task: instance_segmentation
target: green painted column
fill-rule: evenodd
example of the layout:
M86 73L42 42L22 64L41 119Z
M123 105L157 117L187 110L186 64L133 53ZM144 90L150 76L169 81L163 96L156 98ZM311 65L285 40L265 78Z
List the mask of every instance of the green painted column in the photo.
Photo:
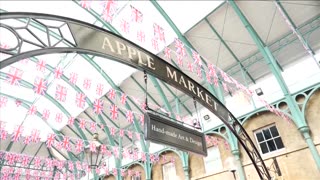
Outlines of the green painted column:
M149 156L146 156L146 160L148 160L144 163L144 167L146 178L146 180L152 180L152 171L151 167L150 158ZM148 141L146 141L145 146L146 144L146 148L148 151L149 153L150 142Z
M276 61L270 50L264 43L259 36L247 19L234 1L235 0L230 0L229 3L238 16L249 33L253 40L256 44L259 50L279 84L285 97L288 106L291 113L293 117L293 120L304 137L313 157L313 158L319 169L320 165L320 157L312 140L310 137L309 130L303 130L305 129L309 129L304 117L297 104L291 94L280 72L281 72L278 66L277 65Z
M300 128L299 130L302 134L305 140L308 145L309 149L310 150L314 160L315 160L318 170L319 172L320 170L320 157L316 148L314 145L313 141L310 135L310 129L307 127L303 127L305 128Z
M238 169L237 167L237 169L239 177L240 180L246 180L245 172L243 168L240 156L240 152L239 149L235 149L237 150L232 150L232 153L236 161Z

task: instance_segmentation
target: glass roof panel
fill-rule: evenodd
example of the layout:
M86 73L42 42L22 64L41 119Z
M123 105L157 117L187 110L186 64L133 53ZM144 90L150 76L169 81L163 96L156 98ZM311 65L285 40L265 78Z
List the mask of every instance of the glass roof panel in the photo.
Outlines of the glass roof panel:
M157 1L175 24L181 32L182 33L184 33L208 14L215 9L222 3L225 1L196 1L196 3L193 1Z

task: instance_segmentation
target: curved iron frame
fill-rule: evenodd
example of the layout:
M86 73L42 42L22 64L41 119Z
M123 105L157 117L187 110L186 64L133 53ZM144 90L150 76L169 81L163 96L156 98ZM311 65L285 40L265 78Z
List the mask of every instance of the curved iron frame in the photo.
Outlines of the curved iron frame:
M85 22L80 21L60 16L36 13L17 12L13 13L8 13L1 13L0 20L9 19L27 18L29 21L33 20L40 23L37 19L54 20L67 24L70 31L71 31L69 24L75 24L81 27L88 28L95 31L114 36L116 38L142 50L153 58L155 62L158 61L178 73L190 79L187 79L197 86L203 88L202 90L210 96L219 106L222 110L227 112L230 120L220 115L210 106L199 99L196 98L201 104L217 115L220 119L237 138L252 162L261 180L262 179L272 179L265 164L253 142L241 124L229 110L215 97L206 89L182 72L165 61L130 41L123 38L104 29ZM41 44L32 44L34 45L40 48L40 49L20 53L23 42L27 41L22 37L15 35L18 39L18 45L16 48L6 49L0 48L0 52L7 54L12 56L0 62L0 69L1 69L23 59L39 55L57 53L69 53L73 52L90 54L107 58L130 66L140 70L144 70L148 73L162 80L166 80L160 74L139 64L136 64L117 57L88 49L80 48L77 43L73 43L69 41L62 36L62 40L52 46L50 40L49 28L46 26L47 29L48 45L42 42L36 35L32 34ZM194 95L182 88L177 86L172 82L166 82L169 84L189 95L194 97ZM54 47L60 42L64 40L73 47ZM1 27L4 27L11 31L16 33L17 28L5 25L1 23ZM15 49L15 52L10 49Z

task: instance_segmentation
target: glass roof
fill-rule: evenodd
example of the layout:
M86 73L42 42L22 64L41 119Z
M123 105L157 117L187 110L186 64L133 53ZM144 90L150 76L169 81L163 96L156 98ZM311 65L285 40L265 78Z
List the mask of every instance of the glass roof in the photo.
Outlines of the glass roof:
M78 136L75 129L66 126L70 117L86 118L98 123L98 116L94 114L90 106L96 99L103 99L107 102L107 93L113 88L107 79L111 79L116 86L122 86L135 100L129 104L139 106L144 99L144 89L136 85L143 85L143 76L135 69L120 63L104 58L73 53L49 54L36 56L13 64L0 70L0 97L7 97L6 107L0 107L0 121L4 121L9 134L13 132L16 125L23 124L24 128L23 136L29 135L33 129L41 129L40 135L41 141L45 141L48 134L55 130ZM135 43L155 54L162 56L164 48L171 45L178 36L172 27L151 2L140 1L5 1L0 1L0 12L33 12L57 15L71 18L87 22L114 32ZM199 1L195 3L191 1L159 1L158 3L181 32L191 39L193 45L198 46L199 52L209 56L213 49L218 49L219 56L221 43L211 43L219 38L207 27L203 28L203 21L195 31L199 30L200 37L193 36L189 30L205 17L210 20L208 15L225 1ZM170 97L171 105L175 104L174 99L178 97L183 100L185 114L191 114L191 119L195 118L195 113L186 113L190 109L195 112L192 99L183 98L183 93L176 91L172 94L172 89L168 88L164 90L166 96ZM249 106L239 110L238 105L234 103L235 99L226 98L228 107L239 116L244 110L249 111L253 109L252 104L248 103L248 97L240 97L235 93L235 97L244 101ZM233 35L229 38L236 36L250 38L247 33L240 35L234 33L234 18L227 14L228 6L225 14L219 13L232 20L227 23L219 19L224 25L220 25L223 33L225 24ZM1 27L1 45L15 46L16 40L8 31ZM49 39L54 43L58 43L57 35L61 33L68 39L72 39L69 31L65 28L61 28L61 32L51 27L52 35ZM153 105L158 108L159 111L166 112L164 103L154 105L163 100L157 91L153 91L151 97L155 98ZM118 121L107 121L108 126L133 129L129 122L122 122ZM40 39L46 39L46 33L40 28L31 23L29 27L32 32L36 32ZM15 27L26 26L27 19L19 19L19 21L14 20L2 21ZM18 73L22 74L22 79L18 85L12 85L10 74ZM31 41L38 41L25 29L20 29L19 33ZM46 83L46 93L41 95L41 90L35 89L35 85L42 81ZM224 62L228 65L240 66L239 75L243 70L238 61L232 59ZM310 76L316 74L314 82L319 75L318 69L312 68L313 62L307 66L311 68L309 72ZM243 50L247 47L242 45L231 47L238 52L246 53L243 58L250 55ZM78 104L75 99L83 93L86 97L86 104ZM151 143L150 152L156 152L164 146ZM39 21L54 26L64 26L59 22L43 20ZM210 127L222 124L216 117L212 117L213 121ZM128 139L125 145L132 143L141 148L139 142ZM220 52L225 53L232 58L231 53L228 54L228 48L222 47ZM156 37L156 28L166 35ZM59 69L63 71L62 76L58 78L55 72ZM23 52L33 48L31 44L24 46ZM276 96L273 100L282 96L278 87ZM256 71L260 71L264 65L252 68ZM93 134L87 130L83 133L89 137ZM107 142L108 136L102 135L102 141ZM132 81L128 81L136 78L137 82L133 88ZM1 61L9 56L1 53ZM55 151L55 156L62 159L62 155ZM215 59L207 58L208 62L216 61L220 58ZM271 81L263 84L275 84L275 79ZM133 108L132 112L140 110L138 106ZM60 47L67 47L69 44L59 44ZM184 71L189 69L185 66L180 68ZM261 82L252 87L263 86ZM148 89L157 89L149 84ZM239 43L232 39L229 43ZM282 73L286 76L294 77L290 74ZM188 73L197 78L194 72ZM103 22L107 22L112 26L107 26ZM214 44L220 44L212 48L210 46ZM185 58L192 59L191 54ZM244 26L240 33L245 31ZM108 105L104 110L110 106L111 100ZM122 113L121 118L127 115ZM116 103L121 103L118 98ZM44 118L46 113L49 118ZM241 79L246 75L242 74ZM247 72L249 77L251 72ZM264 106L260 102L259 106Z

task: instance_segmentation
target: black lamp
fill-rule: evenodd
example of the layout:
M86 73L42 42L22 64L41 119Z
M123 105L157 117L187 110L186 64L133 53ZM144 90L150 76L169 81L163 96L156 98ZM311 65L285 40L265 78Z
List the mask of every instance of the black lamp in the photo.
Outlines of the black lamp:
M96 149L96 151L94 152L91 151L89 146L86 146L84 149L84 151L87 161L88 164L91 169L96 169L100 164L103 158L103 154L99 151L101 151L101 144L98 140L98 134L96 133L93 134L93 139L94 139L93 143L95 143Z

